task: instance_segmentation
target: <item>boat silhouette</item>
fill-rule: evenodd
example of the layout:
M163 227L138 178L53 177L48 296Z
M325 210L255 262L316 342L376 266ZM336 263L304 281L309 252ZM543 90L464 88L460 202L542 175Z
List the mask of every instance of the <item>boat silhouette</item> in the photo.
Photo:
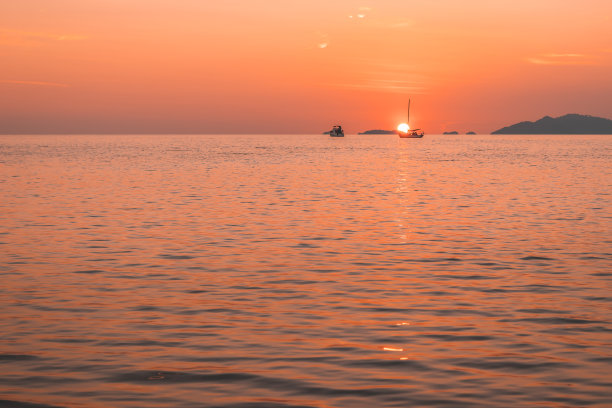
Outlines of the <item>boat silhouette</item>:
M341 126L339 125L335 125L337 126L333 126L332 130L329 132L331 137L344 137L344 132Z
M410 102L410 98L408 104L407 116L407 120L408 130L404 132L404 131L399 130L397 131L400 138L421 138L424 136L424 132L420 129L410 129L409 124Z

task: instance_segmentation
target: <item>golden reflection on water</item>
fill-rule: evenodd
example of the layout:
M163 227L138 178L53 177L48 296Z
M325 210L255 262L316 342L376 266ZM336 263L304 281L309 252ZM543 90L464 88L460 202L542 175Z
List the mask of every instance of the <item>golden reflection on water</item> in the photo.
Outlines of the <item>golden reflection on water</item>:
M318 136L260 136L46 136L0 137L2 200L0 204L0 291L3 383L0 399L63 406L193 406L199 404L230 407L237 403L271 401L282 406L338 407L427 405L432 406L467 406L602 405L610 398L610 333L610 140L602 137L459 137L435 136L418 140L353 136L340 141Z

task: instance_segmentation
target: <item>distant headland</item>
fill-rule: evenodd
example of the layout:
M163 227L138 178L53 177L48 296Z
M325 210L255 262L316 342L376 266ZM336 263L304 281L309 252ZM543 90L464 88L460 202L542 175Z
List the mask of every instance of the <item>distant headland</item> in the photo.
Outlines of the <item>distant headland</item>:
M576 114L568 114L560 117L554 118L546 116L534 122L526 121L498 129L490 134L612 134L612 120L593 116Z

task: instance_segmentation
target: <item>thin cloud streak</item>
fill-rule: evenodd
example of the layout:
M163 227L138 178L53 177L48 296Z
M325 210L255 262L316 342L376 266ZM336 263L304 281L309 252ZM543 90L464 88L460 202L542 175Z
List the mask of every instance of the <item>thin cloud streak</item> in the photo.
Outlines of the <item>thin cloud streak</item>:
M0 44L9 45L28 45L45 43L57 41L57 42L74 41L79 41L86 40L88 37L80 35L64 34L58 34L42 32L37 32L7 29L0 29Z
M358 9L358 13L349 15L348 18L351 19L355 18L362 19L366 18L368 11L369 13L372 9L369 7L359 7Z
M432 82L429 77L418 72L415 67L409 64L403 64L391 63L383 61L362 61L364 69L360 74L361 78L355 79L355 82L349 83L332 84L335 86L347 89L359 89L390 93L405 93L426 94L428 89L427 85Z
M332 86L348 89L365 90L382 92L393 93L403 93L426 94L427 88L421 85L411 84L400 81L394 81L378 80L360 84L332 84Z
M550 54L546 54L545 57L556 58L582 58L586 56L583 54L567 53L563 54L551 53Z
M412 21L401 21L403 22L393 23L388 26L391 28L396 28L396 29L412 27L414 24L414 22Z
M60 83L40 81L34 81L12 80L0 80L1 85L2 84L25 85L39 86L60 87L68 87L71 85Z
M596 65L598 64L588 56L583 54L573 53L549 53L534 57L527 58L527 61L533 64L542 65Z

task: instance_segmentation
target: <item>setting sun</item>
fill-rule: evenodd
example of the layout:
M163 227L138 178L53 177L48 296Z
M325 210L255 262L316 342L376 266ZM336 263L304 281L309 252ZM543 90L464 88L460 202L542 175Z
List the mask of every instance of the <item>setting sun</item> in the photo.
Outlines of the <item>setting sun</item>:
M409 128L409 125L405 123L400 123L402 124L398 125L397 130L401 132L408 132Z

